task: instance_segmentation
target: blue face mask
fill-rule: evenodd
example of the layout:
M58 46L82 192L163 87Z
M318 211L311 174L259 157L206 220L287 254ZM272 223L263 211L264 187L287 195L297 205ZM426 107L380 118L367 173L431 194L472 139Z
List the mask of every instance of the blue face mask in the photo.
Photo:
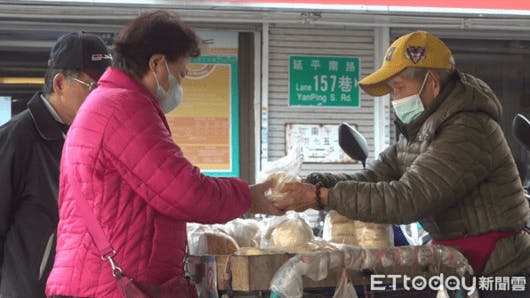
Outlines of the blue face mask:
M394 100L391 102L393 106L395 112L397 116L403 123L407 124L419 116L424 110L423 103L422 105L420 94L421 94L427 79L429 73L427 73L417 94L402 98L398 100Z

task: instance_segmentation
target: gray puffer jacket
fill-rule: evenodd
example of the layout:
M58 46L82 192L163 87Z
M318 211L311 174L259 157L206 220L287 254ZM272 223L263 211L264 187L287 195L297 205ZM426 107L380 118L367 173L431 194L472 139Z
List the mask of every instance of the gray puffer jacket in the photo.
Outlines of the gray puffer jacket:
M321 181L330 188L328 209L333 209L353 219L369 222L401 224L419 221L435 240L446 240L469 235L476 235L494 231L511 231L525 226L530 216L530 209L524 196L516 166L499 123L502 110L501 105L491 89L481 80L462 73L455 73L454 79L449 82L430 108L409 124L402 127L402 134L396 144L388 148L363 171L355 175L340 175L315 173L308 176L308 181L314 183ZM530 235L524 230L512 237L501 239L480 273L486 275L514 275L530 266Z

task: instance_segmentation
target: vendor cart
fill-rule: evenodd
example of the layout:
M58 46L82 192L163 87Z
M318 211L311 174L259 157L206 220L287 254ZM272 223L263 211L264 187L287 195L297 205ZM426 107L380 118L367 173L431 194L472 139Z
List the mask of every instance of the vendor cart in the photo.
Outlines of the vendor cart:
M360 297L436 297L437 290L429 290L427 284L423 290L421 286L403 283L403 278L415 279L419 282L435 277L458 279L469 277L474 273L464 256L456 250L448 247L447 246L408 246L374 249L368 249L357 247L346 247L333 251L316 252L296 255L279 253L258 255L192 256L190 260L194 280L198 286L200 297L332 297L336 286L344 272L355 287ZM373 290L370 283L377 286L378 290Z

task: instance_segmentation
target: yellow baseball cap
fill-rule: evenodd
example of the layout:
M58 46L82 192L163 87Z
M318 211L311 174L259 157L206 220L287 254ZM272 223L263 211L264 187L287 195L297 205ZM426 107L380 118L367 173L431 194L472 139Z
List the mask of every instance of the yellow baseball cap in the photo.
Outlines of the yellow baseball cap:
M392 43L385 55L384 61L381 67L371 74L359 81L359 86L367 93L373 96L381 96L389 93L391 90L386 83L387 80L399 73L408 67L454 70L454 60L450 50L440 39L429 33L424 31L418 31L402 36Z

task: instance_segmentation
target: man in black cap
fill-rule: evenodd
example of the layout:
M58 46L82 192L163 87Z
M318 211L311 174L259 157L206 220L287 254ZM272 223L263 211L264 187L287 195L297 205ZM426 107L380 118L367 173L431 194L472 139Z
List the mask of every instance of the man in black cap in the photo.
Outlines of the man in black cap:
M97 81L111 62L111 57L107 48L102 40L94 35L78 32L61 35L52 49L42 92L37 92L29 102L27 108L0 128L0 277L0 297L45 297L45 284L53 264L55 249L55 233L58 221L58 208L57 204L59 168L62 148L68 127L72 122L79 108L87 96L97 85Z

